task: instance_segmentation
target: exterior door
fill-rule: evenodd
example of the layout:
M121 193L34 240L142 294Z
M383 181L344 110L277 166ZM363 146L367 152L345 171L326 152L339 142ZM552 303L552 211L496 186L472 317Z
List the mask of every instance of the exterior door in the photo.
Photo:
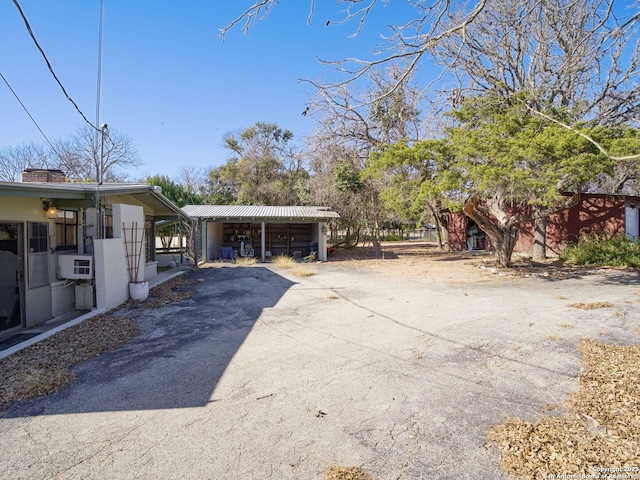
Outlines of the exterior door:
M637 238L639 235L639 209L634 206L627 205L625 208L625 232L628 237L633 238Z
M24 287L23 262L22 253L23 223L0 223L0 335L5 331L21 327L23 323L22 318L22 307Z

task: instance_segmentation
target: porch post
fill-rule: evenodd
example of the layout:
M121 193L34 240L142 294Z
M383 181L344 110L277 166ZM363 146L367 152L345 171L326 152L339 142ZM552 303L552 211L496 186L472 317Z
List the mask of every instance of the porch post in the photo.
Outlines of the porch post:
M266 225L264 221L262 221L261 224L261 260L263 264L266 260L266 235L265 231Z
M208 247L207 228L207 220L201 220L200 228L201 234L201 258L205 263L209 261Z
M323 262L327 262L327 237L325 233L326 229L324 222L318 222L318 230L317 234L318 238L318 260Z

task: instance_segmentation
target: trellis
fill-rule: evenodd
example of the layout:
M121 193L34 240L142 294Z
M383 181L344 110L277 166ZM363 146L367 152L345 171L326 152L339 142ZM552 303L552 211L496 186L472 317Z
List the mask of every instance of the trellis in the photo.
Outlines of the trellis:
M130 283L137 283L141 258L144 245L144 240L145 232L144 228L139 228L137 222L132 222L129 235L127 235L127 228L124 222L123 225L123 233L125 252Z

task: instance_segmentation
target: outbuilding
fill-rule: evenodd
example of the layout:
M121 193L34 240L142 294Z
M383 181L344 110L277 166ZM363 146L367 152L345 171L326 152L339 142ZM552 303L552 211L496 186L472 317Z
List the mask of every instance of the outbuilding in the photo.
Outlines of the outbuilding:
M545 247L553 254L559 254L571 242L575 242L582 237L595 234L603 235L609 238L618 235L625 235L630 238L637 238L640 234L640 197L625 195L582 194L579 201L572 207L548 218ZM449 214L448 229L449 246L454 250L493 250L491 242L470 218L461 212L453 212ZM518 226L519 237L514 249L515 253L531 253L535 241L534 237L535 227L533 222L526 222Z
M255 257L264 262L275 255L285 255L301 258L315 253L318 260L327 261L327 233L326 222L339 218L339 214L326 207L314 206L257 206L235 205L188 205L181 209L199 224L200 239L197 243L198 258L210 261L218 259L223 251L231 248L236 256Z

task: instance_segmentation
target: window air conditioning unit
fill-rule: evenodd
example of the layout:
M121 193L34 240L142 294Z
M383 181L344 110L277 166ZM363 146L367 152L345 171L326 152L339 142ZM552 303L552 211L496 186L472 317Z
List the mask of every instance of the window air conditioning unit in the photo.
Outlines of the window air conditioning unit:
M93 271L93 258L91 255L69 254L58 255L59 276L64 279L91 279Z

